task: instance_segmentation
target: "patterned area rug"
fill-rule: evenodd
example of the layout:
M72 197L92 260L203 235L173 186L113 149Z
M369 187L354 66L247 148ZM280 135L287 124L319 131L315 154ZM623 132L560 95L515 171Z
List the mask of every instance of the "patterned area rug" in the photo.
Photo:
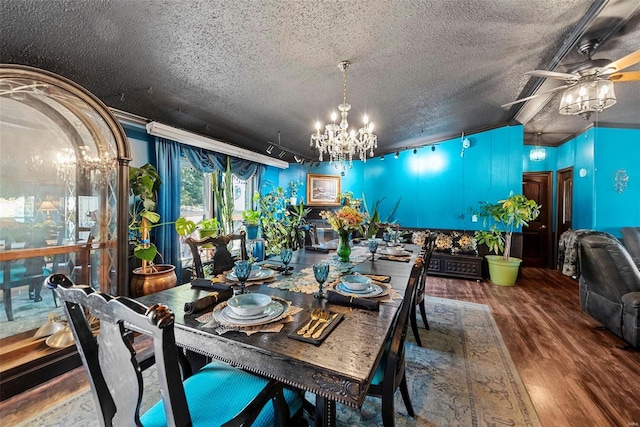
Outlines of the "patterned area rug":
M400 426L537 426L541 425L525 388L506 348L488 307L484 305L437 298L426 298L426 304L431 330L419 329L424 348L416 347L409 330L409 340L406 354L408 381L412 401L416 414L415 418L408 417L399 392L396 396L396 423ZM97 426L92 400L89 392L85 391L56 407L20 425L25 426ZM381 426L380 399L367 398L361 409L355 409L339 405L337 412L338 426ZM143 409L148 408L152 402L159 398L157 391L143 400ZM145 383L156 374L152 369L145 371Z

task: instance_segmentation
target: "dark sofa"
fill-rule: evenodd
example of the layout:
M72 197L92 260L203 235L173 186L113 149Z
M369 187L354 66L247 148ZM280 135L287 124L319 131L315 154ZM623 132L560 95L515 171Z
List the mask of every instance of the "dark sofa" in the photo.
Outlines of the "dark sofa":
M580 239L580 249L579 254L580 272L579 283L581 308L609 330L635 347L640 347L640 271L626 248L615 238L604 235L587 235Z

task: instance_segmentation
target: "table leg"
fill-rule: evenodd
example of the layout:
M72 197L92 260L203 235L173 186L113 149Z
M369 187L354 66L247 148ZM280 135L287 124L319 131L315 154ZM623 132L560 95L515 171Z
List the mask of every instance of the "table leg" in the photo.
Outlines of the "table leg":
M336 424L336 405L335 401L327 398L316 395L316 401L314 418L315 422L315 427L334 427Z

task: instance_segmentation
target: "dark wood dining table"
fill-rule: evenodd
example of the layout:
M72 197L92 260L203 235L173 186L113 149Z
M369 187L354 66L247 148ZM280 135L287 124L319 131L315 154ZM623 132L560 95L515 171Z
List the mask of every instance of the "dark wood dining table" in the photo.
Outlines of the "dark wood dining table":
M140 302L146 305L161 303L170 307L175 314L175 336L177 344L192 351L209 356L262 376L278 380L290 386L315 394L316 398L314 419L317 426L335 426L336 401L356 408L361 406L384 350L385 344L392 330L392 325L402 303L401 298L380 305L379 311L372 311L333 304L309 294L271 287L267 284L256 284L247 288L252 292L259 292L282 298L303 309L295 318L295 322L287 323L279 333L256 333L249 336L242 332L229 332L219 335L213 330L203 327L194 314L184 314L184 304L207 295L209 291L192 288L188 283L168 290L138 298ZM328 309L344 315L342 320L320 345L316 345L290 338L287 335L301 326L314 308ZM409 279L412 265L419 251L419 246L407 245L407 249L413 250L409 263L376 259L374 263L369 259L353 266L350 271L391 276L390 286L402 296ZM330 257L336 257L335 250L328 253L301 250L295 252L290 265L297 271ZM278 258L271 258L266 261L274 265L280 262ZM276 273L275 280L282 280L281 273Z

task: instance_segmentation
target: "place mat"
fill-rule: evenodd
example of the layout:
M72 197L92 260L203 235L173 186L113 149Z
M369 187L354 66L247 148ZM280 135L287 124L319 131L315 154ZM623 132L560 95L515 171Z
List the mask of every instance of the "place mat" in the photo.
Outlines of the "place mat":
M207 312L196 318L197 322L204 323L203 328L213 329L219 335L229 332L243 332L248 336L259 332L266 333L276 333L281 331L285 324L294 321L294 316L304 309L292 305L291 301L286 301L277 297L271 298L286 302L289 306L288 310L276 318L264 324L248 326L227 325L219 322L213 318L213 311ZM216 309L223 309L227 304L225 301L216 306Z
M310 315L306 316L296 329L287 335L290 338L310 343L316 345L320 345L336 327L340 322L344 316L342 313L337 313L329 311L329 316L328 325L322 324L314 330L314 334L321 330L322 330L321 334L315 338L313 334L311 337L306 338L302 335L298 334L298 332L307 326L307 325L312 319Z
M220 291L215 291L210 293L206 296L198 299L192 302L185 303L184 310L186 314L192 314L203 310L207 308L220 302L226 301L233 296L233 289L227 288L226 290Z
M400 262L409 262L410 260L410 256L400 256L384 255L380 255L378 259L382 260L386 260Z

